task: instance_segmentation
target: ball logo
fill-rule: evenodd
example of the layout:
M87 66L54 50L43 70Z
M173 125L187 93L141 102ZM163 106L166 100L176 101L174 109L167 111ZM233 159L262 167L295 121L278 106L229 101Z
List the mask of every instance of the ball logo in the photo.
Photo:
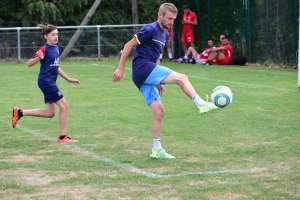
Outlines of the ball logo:
M62 94L60 91L56 94L59 96L63 95Z
M212 91L211 98L214 104L220 108L224 108L228 106L232 103L233 99L233 94L230 88L226 86L218 86Z

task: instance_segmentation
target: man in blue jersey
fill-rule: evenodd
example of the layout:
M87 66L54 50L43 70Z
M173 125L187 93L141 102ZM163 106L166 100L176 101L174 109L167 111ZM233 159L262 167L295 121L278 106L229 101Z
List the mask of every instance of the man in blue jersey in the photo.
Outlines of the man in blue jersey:
M66 100L59 89L56 83L57 77L59 75L67 81L76 85L80 85L80 81L75 78L71 78L67 76L64 72L59 66L59 48L56 44L58 43L58 32L57 28L53 25L49 24L40 24L38 25L42 30L43 35L46 40L46 44L45 44L31 57L27 63L28 67L32 66L39 62L40 62L40 72L38 76L38 85L44 95L44 101L47 109L29 109L23 110L15 106L12 111L12 124L13 128L15 128L19 119L24 116L31 116L49 118L55 117L56 105L59 107L60 111L59 115L60 131L60 135L58 138L58 143L71 143L79 141L68 137L67 133L68 111L68 104Z
M119 65L112 78L114 82L119 81L123 81L123 73L127 59L134 46L136 48L132 65L132 77L133 81L142 94L147 104L151 109L154 115L152 123L153 139L153 147L150 156L151 158L164 159L174 159L175 157L168 153L162 148L160 140L161 135L162 123L165 113L164 107L163 107L160 96L165 90L163 84L175 84L179 85L184 93L192 99L199 109L200 114L205 114L205 113L218 108L211 102L206 102L200 98L189 81L186 75L174 71L168 68L159 65L160 61L159 56L163 49L165 44L168 39L168 34L166 29L172 27L177 15L177 8L171 3L165 3L160 6L157 21L150 24L145 25L138 33L133 36L135 37L125 44L120 60Z

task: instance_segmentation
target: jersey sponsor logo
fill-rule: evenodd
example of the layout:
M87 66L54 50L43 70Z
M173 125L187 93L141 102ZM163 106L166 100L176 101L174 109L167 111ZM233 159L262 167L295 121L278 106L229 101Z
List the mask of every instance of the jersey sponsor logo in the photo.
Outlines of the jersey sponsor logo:
M55 58L54 63L52 64L49 65L51 66L59 66L59 58Z

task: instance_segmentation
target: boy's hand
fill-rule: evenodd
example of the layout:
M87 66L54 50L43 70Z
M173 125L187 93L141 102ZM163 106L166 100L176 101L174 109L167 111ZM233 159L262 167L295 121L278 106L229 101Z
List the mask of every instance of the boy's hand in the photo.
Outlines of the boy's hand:
M41 61L44 57L44 55L42 51L40 50L36 52L38 53L37 54Z
M74 83L75 85L79 85L80 83L80 81L78 79L74 78L69 78L71 79L67 82Z

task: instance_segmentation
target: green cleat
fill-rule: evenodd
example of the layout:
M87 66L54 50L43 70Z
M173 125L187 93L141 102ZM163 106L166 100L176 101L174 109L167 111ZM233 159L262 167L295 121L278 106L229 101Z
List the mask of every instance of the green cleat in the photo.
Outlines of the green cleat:
M205 105L201 106L198 107L200 114L202 114L202 115L212 110L219 109L219 107L218 107L213 103L211 102L207 102Z
M157 150L154 148L153 147L151 154L150 153L150 158L161 159L175 159L175 157L170 154L166 153L165 149L161 149Z

